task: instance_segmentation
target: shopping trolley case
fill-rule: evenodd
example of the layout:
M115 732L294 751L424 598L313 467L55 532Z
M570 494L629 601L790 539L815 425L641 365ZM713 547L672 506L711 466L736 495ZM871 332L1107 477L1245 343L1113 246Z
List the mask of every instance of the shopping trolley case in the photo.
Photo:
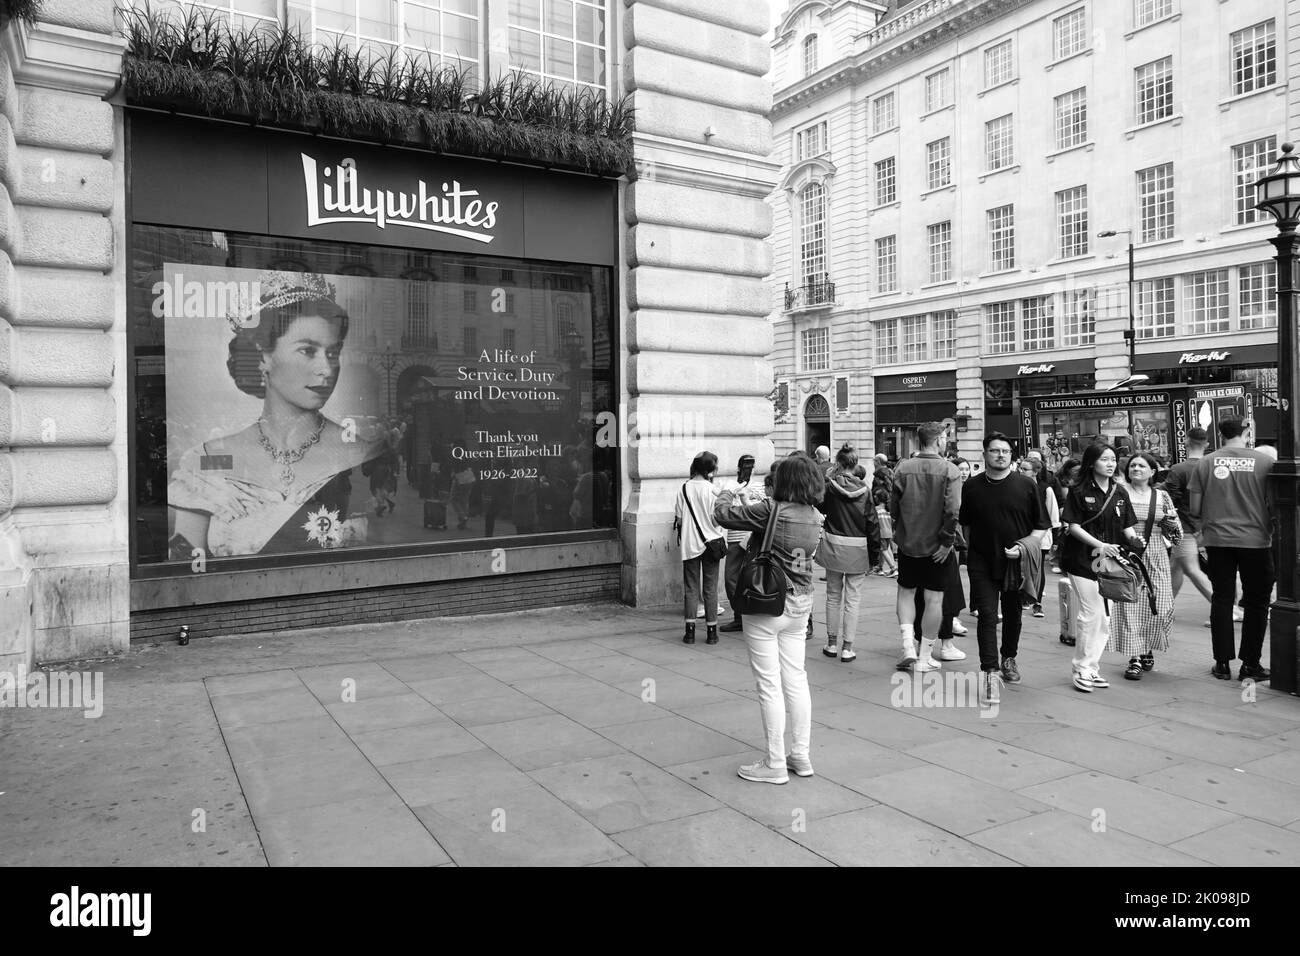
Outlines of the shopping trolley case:
M1062 577L1058 583L1058 593L1060 613L1060 633L1059 638L1061 643L1070 646L1074 646L1077 640L1079 627L1080 603L1076 590L1068 577Z

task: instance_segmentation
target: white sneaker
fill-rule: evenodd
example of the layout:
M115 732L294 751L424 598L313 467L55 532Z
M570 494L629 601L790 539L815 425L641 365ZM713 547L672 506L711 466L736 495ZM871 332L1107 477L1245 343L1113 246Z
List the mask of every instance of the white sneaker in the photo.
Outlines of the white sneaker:
M958 661L966 659L966 653L957 648L953 640L945 640L934 654L934 658L939 661Z
M765 758L760 760L753 764L741 766L738 770L738 776L749 781L777 784L786 784L789 778L786 767L770 768Z
M900 671L906 671L911 670L917 661L918 657L915 643L910 633L902 635L902 653L900 658L896 665L896 669Z
M968 630L960 621L957 617L952 617L951 627L952 633L957 636L964 636L968 634Z
M787 755L787 770L792 771L797 775L801 777L810 777L814 775L814 771L809 757L806 756L800 757L792 755Z
M1110 686L1109 682L1098 673L1095 672L1086 678L1094 688L1109 688Z
M1244 610L1240 608L1234 608L1233 613L1233 619L1234 623L1240 623L1244 621Z
M922 638L921 647L915 667L915 671L921 673L940 670L942 665L933 657L933 651L936 640Z
M697 619L704 618L706 614L705 608L703 604L698 604L697 615L696 614Z

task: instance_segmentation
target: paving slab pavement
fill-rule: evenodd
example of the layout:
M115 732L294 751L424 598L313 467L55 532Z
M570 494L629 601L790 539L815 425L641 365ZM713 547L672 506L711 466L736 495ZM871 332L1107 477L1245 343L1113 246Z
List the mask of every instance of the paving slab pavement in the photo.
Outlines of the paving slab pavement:
M813 704L812 758L818 775L779 786L742 781L734 769L756 758L764 735L742 638L726 634L718 646L681 644L677 611L610 605L198 640L188 646L136 646L124 657L53 667L104 673L104 716L89 719L76 709L0 708L0 825L9 865L942 865L1295 865L1300 862L1300 698L1211 678L1205 604L1192 589L1179 597L1173 647L1139 683L1122 680L1123 661L1108 653L1102 663L1113 687L1084 696L1069 685L1069 650L1059 644L1055 602L1042 620L1026 617L1019 660L1025 681L1006 688L994 714L970 695L978 667L973 619L964 615L966 661L947 663L935 682L914 682L895 671L894 581L870 578L851 665L824 658L824 584L814 609L817 638L806 647Z

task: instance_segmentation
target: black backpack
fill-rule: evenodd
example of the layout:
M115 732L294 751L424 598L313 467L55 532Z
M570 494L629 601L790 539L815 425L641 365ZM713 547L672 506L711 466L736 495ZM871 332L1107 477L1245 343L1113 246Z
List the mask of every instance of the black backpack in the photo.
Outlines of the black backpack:
M779 560L771 551L771 544L780 504L774 501L758 554L751 555L748 551L741 565L733 608L743 615L754 614L780 616L784 613L786 596L789 585L784 569Z

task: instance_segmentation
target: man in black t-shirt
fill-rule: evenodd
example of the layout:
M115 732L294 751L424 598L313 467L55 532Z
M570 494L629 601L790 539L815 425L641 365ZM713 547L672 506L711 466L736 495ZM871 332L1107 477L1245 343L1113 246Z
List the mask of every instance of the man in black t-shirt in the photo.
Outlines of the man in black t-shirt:
M1002 433L992 432L983 439L985 471L968 479L962 489L960 517L969 549L968 564L972 607L978 614L978 638L985 702L999 702L1001 679L1013 684L1021 680L1016 662L1022 617L1021 590L1003 590L1007 562L1021 559L1021 540L1033 535L1035 549L1049 525L1043 498L1035 481L1011 470L1011 441ZM1001 660L999 664L997 636L999 602L1003 614Z

